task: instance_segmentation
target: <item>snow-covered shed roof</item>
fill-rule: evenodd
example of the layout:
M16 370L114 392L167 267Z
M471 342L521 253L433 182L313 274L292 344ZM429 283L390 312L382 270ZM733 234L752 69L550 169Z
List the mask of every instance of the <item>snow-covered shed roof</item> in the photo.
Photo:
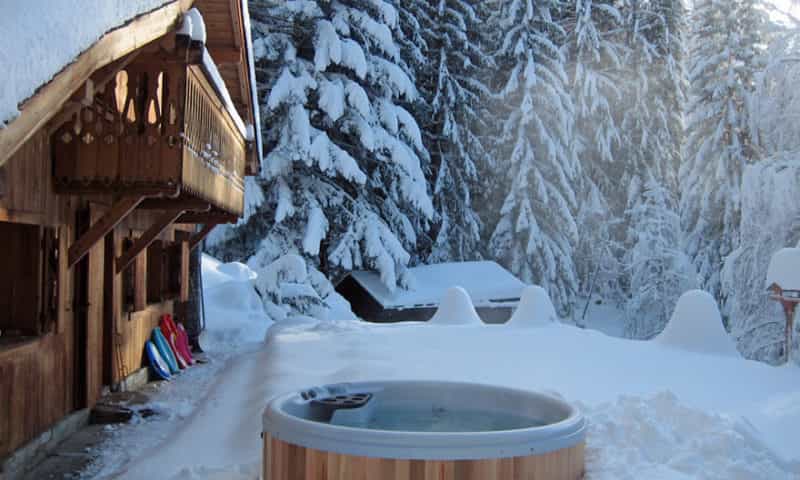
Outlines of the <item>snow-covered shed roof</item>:
M230 23L242 26L245 58L240 62L226 59L222 75L239 108L247 106L246 122L254 123L253 136L257 146L257 157L262 158L258 111L247 5L247 0L237 2L206 0L27 0L23 2L0 1L0 30L4 47L0 51L0 69L3 73L3 86L0 90L0 166L35 131L54 115L73 92L76 85L80 85L96 70L117 60L132 51L162 36L176 26L176 21L194 5L214 15L226 14L235 18ZM231 31L234 38L209 46L212 53L221 48L224 53L241 44L236 32ZM235 69L243 71L238 78L227 72Z
M766 283L767 288L776 283L782 290L800 290L800 248L783 248L774 254L770 262L767 274Z
M448 288L455 286L464 287L476 308L492 304L517 303L525 284L497 263L489 261L477 261L475 262L458 262L427 265L409 268L414 280L413 288L406 290L397 287L393 293L382 282L378 273L365 271L355 271L349 275L360 285L384 308L398 309L434 306L438 305Z

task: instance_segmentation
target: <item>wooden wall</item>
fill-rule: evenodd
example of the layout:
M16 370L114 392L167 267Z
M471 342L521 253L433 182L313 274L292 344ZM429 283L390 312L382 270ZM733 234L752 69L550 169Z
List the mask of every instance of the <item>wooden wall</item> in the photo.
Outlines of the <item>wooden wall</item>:
M374 480L578 480L583 478L585 467L585 443L580 443L575 446L543 454L508 458L476 460L401 460L344 455L306 448L281 441L265 433L264 438L262 475L263 480Z
M119 253L124 237L143 232L160 213L156 211L136 212L114 230L107 240L96 243L87 257L88 282L86 314L73 311L75 292L75 268L67 269L67 251L76 236L76 213L87 208L95 221L114 200L109 196L71 196L54 194L51 174L50 147L46 130L34 135L5 165L7 188L0 200L0 221L45 225L57 228L59 235L59 301L58 317L54 331L37 337L15 339L0 336L0 458L4 457L35 437L72 411L92 405L97 401L105 385L121 380L121 363L130 374L144 365L144 343L162 314L173 312L173 301L149 305L143 311L124 314L121 309L121 275L115 275L113 291L106 293L105 286L110 276L107 267L110 256L105 245L113 242ZM78 350L76 339L81 331L85 332L86 343ZM169 228L161 237L166 240L174 238L174 228ZM86 395L75 394L82 389ZM110 299L113 305L105 304Z

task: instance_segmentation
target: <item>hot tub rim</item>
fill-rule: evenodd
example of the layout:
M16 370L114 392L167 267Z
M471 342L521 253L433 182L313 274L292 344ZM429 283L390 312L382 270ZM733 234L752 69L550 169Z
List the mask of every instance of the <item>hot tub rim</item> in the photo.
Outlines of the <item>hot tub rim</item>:
M568 411L566 417L559 421L540 426L498 431L456 432L433 432L377 430L327 424L293 415L283 410L282 405L300 395L297 390L272 397L264 413L264 432L279 440L303 447L346 455L413 460L473 460L538 455L573 447L585 441L586 421L579 409L561 398L547 393L473 382L439 381L391 380L379 381L352 382L345 385L365 388L374 387L422 385L439 388L450 386L506 391L556 403Z

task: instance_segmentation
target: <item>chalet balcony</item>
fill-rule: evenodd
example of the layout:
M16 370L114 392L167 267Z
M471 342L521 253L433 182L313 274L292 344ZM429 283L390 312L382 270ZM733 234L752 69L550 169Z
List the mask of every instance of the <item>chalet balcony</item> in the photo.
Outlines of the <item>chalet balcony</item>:
M86 97L62 114L65 121L52 133L53 172L55 188L60 193L101 193L155 195L196 199L208 203L213 210L240 217L243 211L244 180L249 144L245 127L232 104L212 61L204 49L177 48L173 51L143 54L114 72L93 91L91 83L86 86Z

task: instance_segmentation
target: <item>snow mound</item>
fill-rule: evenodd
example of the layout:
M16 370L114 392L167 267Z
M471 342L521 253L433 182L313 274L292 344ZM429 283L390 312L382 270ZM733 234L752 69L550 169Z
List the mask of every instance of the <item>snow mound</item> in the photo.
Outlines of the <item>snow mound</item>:
M540 327L549 325L558 321L554 306L547 292L540 286L532 285L527 287L523 290L521 300L519 305L506 325L513 327Z
M257 273L238 261L224 264L203 253L202 263L203 293L206 322L206 330L203 335L204 347L213 349L218 348L228 348L236 345L260 343L265 339L267 329L273 323L266 314L261 299L255 289L254 282L257 278Z
M693 290L685 293L680 297L670 320L662 333L655 337L654 341L670 347L694 352L730 356L740 356L732 340L724 328L719 310L714 299L709 293L699 290Z
M733 478L790 478L787 468L759 438L758 432L744 420L693 409L681 404L672 392L662 392L651 398L623 396L613 402L601 405L593 409L585 409L589 420L587 443L587 468L586 477L594 480L605 479L641 478L658 479Z
M476 311L468 294L464 288L460 287L451 287L445 293L438 308L428 323L442 325L480 325L483 323Z
M784 290L800 290L800 248L783 248L774 254L770 262L767 273L766 282L767 287L776 284Z
M238 262L229 262L231 263L220 264L217 269L221 273L227 276L229 280L240 281L244 282L245 281L255 280L258 275L245 264Z

